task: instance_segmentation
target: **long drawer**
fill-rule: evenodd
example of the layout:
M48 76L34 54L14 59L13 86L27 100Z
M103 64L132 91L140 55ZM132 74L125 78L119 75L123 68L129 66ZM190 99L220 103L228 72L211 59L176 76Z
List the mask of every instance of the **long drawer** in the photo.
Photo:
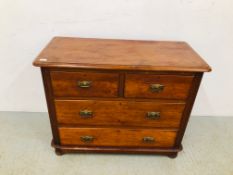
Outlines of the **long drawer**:
M129 129L109 128L59 128L59 133L60 137L61 145L65 145L94 146L113 146L118 147L122 146L137 147L158 147L169 148L174 146L175 139L177 134L175 130L141 129Z
M169 127L178 128L179 126L182 114L185 104L183 103L171 103L136 101L108 101L86 100L55 100L56 113L57 119L59 124L72 124L90 126L120 126L124 125L125 126L160 127Z
M125 83L125 97L130 98L145 98L166 99L176 99L185 100L188 96L189 91L192 83L193 77L194 76L172 75L167 75L145 74L126 74Z

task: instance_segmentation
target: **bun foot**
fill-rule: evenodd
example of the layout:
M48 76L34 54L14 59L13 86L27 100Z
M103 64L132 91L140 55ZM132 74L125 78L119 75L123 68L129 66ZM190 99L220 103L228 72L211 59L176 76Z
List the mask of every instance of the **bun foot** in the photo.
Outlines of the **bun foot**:
M173 159L177 157L178 153L171 153L167 155L169 158L173 158Z
M55 151L56 155L61 156L64 154L61 149L55 148Z

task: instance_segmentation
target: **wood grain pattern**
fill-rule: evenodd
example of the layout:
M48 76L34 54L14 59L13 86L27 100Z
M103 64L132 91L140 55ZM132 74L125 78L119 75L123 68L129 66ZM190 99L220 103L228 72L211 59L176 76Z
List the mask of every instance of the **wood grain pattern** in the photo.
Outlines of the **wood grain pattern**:
M177 128L179 126L182 114L185 104L183 103L159 103L151 102L129 101L109 101L87 100L56 100L55 103L58 123L63 124L90 126L127 126L150 127L159 127L157 128L166 127ZM82 110L89 110L93 112L93 116L90 118L85 118L81 117L79 113ZM160 112L160 118L152 120L147 118L147 112Z
M78 145L101 146L115 146L115 147L119 146L142 147L157 147L170 148L174 146L176 135L176 131L174 130L169 130L143 129L127 129L105 128L65 128L61 127L63 128L59 128L59 132L61 140L61 145ZM80 138L80 136L92 136L95 138L93 142L89 143L82 142ZM151 143L145 143L142 141L143 137L147 137L148 136L153 137L155 138L155 142Z
M151 154L161 155L165 155L171 158L175 158L177 156L178 152L182 151L182 146L178 148L167 148L147 147L119 147L93 146L83 145L85 146L69 145L60 145L54 144L53 140L51 146L54 147L57 155L61 155L69 153L112 153L131 154L146 154L153 155Z
M168 71L203 72L210 71L211 69L207 63L185 42L152 41L117 40L103 39L89 39L79 38L59 37L55 37L39 55L33 64L36 66L45 67L55 67L78 68L97 69L120 70Z
M189 91L193 78L193 76L188 76L168 75L163 75L143 74L126 74L125 87L125 97L144 98L148 98L169 99L180 99L184 100L187 98ZM159 84L164 85L164 89L160 92L153 92L149 89L151 84Z
M46 99L49 116L52 132L54 144L60 144L59 134L57 125L57 118L56 116L54 103L52 93L52 88L50 75L50 71L46 68L41 68L41 72L43 81L44 88Z
M188 100L183 113L182 120L179 127L180 129L179 128L178 136L176 140L176 146L180 146L186 129L190 116L197 93L203 76L203 73L197 73L192 83L192 87L189 94Z
M55 37L39 55L33 64L41 67L51 125L53 136L53 140L52 144L57 154L77 152L122 153L147 153L167 155L172 158L176 157L178 152L182 150L181 142L186 128L203 73L211 70L207 63L201 59L199 55L185 42L146 41L120 40L98 39L70 38L66 37ZM80 81L87 81L84 87L80 87ZM152 118L148 118L148 112L152 112ZM80 139L83 136L89 136L84 138ZM151 84L155 84L152 89Z
M118 95L119 74L115 73L109 73L77 72L79 71L73 72L55 71L51 71L53 72L50 72L53 89L54 96L59 97L77 97L75 96L82 97L117 97ZM80 88L78 85L78 81L91 81L91 87L87 88Z

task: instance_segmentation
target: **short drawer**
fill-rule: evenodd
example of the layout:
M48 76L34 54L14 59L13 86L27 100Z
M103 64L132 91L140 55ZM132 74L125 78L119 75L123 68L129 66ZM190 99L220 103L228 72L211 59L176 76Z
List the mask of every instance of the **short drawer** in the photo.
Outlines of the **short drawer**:
M169 75L161 75L141 74L128 74L126 75L125 86L125 97L132 98L147 98L168 99L177 99L184 100L187 98L191 85L193 78L193 76L189 76Z
M107 128L59 128L59 132L61 145L80 145L91 146L115 146L144 147L167 147L165 148L173 147L176 137L176 131L170 130L147 129L129 129Z
M87 126L123 126L134 126L167 127L171 127L178 128L180 123L181 118L185 103L171 103L151 102L129 101L108 101L86 100L55 100L56 113L58 122L60 124L73 124Z
M57 71L53 71L49 74L51 74L51 78L54 96L57 97L117 97L118 91L119 75L114 73L106 73L84 72L73 72Z

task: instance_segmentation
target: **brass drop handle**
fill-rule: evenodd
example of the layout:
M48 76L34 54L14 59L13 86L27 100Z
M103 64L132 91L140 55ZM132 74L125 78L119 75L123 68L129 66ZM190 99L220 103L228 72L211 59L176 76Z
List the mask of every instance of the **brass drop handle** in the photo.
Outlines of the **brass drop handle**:
M92 82L90 81L78 81L78 87L83 88L87 88L91 87Z
M92 136L82 136L81 135L80 140L85 143L90 143L94 141L94 137Z
M145 143L154 143L155 142L155 138L153 137L146 136L148 137L143 137L142 141Z
M93 112L89 110L81 110L79 113L80 117L85 118L89 118L93 117Z
M151 120L155 120L160 118L160 112L147 112L147 113L146 117Z
M151 84L150 87L150 91L153 92L157 93L163 91L165 86L161 84Z

